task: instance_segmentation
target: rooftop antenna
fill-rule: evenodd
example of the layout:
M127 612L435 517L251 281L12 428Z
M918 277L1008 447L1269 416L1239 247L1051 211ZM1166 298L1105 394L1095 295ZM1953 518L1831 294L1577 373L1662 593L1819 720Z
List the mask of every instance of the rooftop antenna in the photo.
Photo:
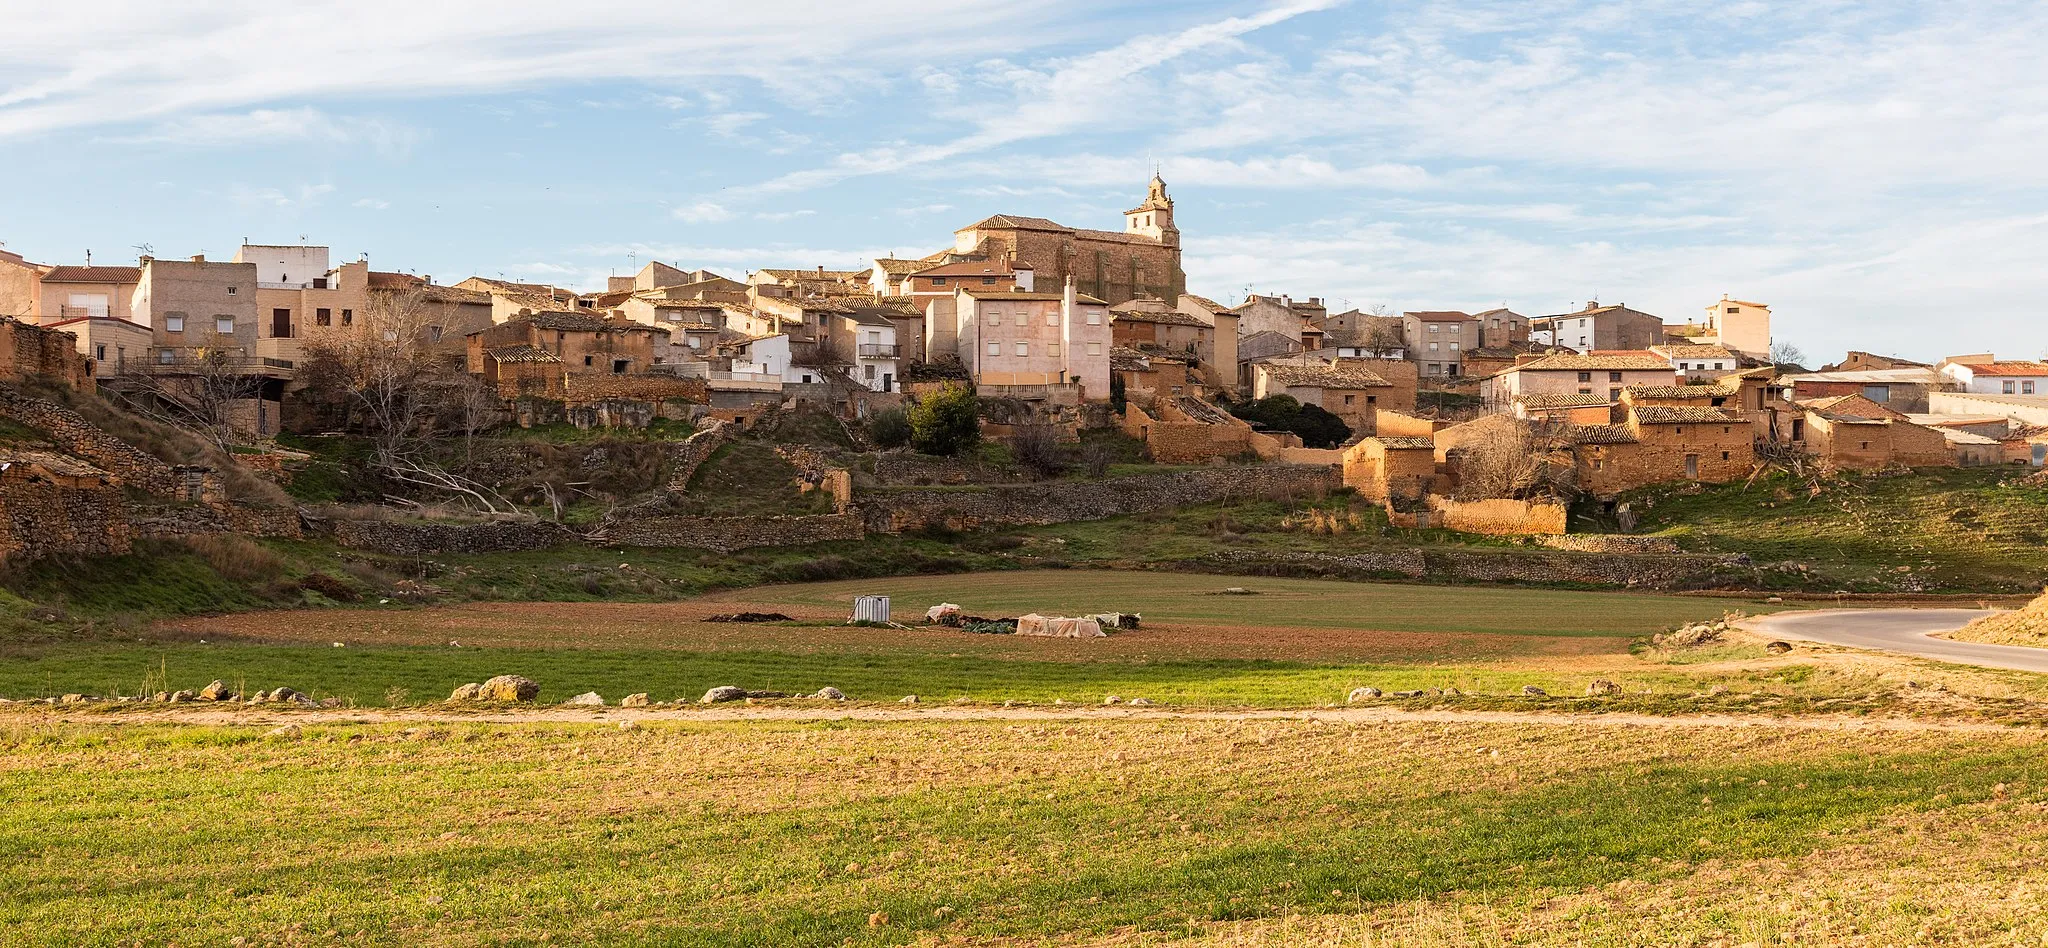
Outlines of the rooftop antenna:
M91 258L92 252L89 247L85 252L85 256L86 266L91 267Z

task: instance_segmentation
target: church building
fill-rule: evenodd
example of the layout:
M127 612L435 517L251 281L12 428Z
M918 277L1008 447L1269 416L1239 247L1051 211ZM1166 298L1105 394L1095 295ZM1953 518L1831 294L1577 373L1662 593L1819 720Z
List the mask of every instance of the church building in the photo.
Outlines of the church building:
M1042 218L997 214L955 232L954 256L1006 260L1031 267L1042 285L1059 288L1071 277L1078 292L1115 305L1146 295L1174 303L1185 290L1185 274L1182 268L1180 234L1174 222L1173 204L1162 178L1155 173L1144 202L1125 212L1126 223L1122 232L1073 228Z

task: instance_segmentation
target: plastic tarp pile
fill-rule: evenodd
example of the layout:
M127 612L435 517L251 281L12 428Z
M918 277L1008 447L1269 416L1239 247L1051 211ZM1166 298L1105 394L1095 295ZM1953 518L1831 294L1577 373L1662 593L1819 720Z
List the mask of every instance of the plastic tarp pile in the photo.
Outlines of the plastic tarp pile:
M961 624L963 612L959 605L951 603L942 603L927 610L926 617L927 624L939 624L953 626L957 626Z
M1018 618L1016 634L1030 636L1081 638L1105 637L1101 624L1093 617L1070 618L1041 616L1036 614L1029 614Z

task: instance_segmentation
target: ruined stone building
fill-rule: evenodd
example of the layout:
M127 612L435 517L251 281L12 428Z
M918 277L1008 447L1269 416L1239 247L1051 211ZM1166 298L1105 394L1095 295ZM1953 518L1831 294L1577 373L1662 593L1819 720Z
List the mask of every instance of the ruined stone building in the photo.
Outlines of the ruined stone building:
M1144 294L1175 302L1186 287L1179 230L1174 222L1174 205L1162 178L1153 176L1146 199L1125 213L1126 223L1121 232L1074 228L1044 218L997 214L956 231L954 254L1029 265L1046 285L1058 288L1071 277L1078 292L1114 305Z

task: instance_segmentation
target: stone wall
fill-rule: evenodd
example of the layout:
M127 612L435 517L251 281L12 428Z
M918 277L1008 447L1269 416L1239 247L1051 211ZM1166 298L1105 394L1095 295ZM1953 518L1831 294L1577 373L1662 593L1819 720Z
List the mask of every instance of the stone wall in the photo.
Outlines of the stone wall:
M58 450L91 463L111 475L117 484L135 488L160 496L172 496L177 493L179 480L169 464L100 429L75 412L46 400L25 395L10 387L0 385L0 415L47 434Z
M730 422L707 416L702 422L703 427L689 437L668 448L670 473L666 490L671 493L682 493L687 489L688 483L704 462L738 430L738 426Z
M1590 554L1586 553L1399 549L1346 555L1299 552L1226 551L1181 564L1189 568L1240 575L1312 576L1353 579L1399 578L1462 582L1573 585L1679 590L1715 588L1758 588L1761 584L1757 570L1746 556Z
M499 553L546 549L578 539L577 535L558 524L547 522L506 521L464 525L387 520L336 520L327 524L336 541L346 547L394 555L415 555L445 553Z
M830 541L861 539L865 534L860 514L835 514L831 515L781 517L635 517L606 523L601 536L606 543L640 547L682 547L726 552L757 547L793 546Z
M1541 546L1561 550L1596 553L1648 554L1674 555L1682 552L1678 544L1671 538L1609 534L1569 534L1554 536L1540 536L1535 539Z
M135 535L127 519L122 493L113 489L67 487L0 472L0 562L31 560L50 555L115 555L129 552Z
M161 538L227 533L251 536L297 538L303 535L302 522L297 508L246 504L166 504L131 508L126 515L138 537Z
M1338 470L1328 467L1262 465L1162 474L1138 475L1094 481L1062 481L1033 484L997 485L977 490L902 490L876 493L861 499L868 530L889 533L932 528L967 529L1004 525L1038 525L1102 519L1126 514L1243 498L1290 496L1320 496L1342 485Z
M47 379L75 389L93 389L94 383L89 359L77 350L76 335L65 331L49 329L0 316L0 382L14 383L32 379Z
M1432 525L1461 532L1496 536L1547 535L1565 534L1567 525L1567 507L1558 503L1546 503L1509 499L1489 499L1473 501L1459 501L1432 494L1427 497L1428 506L1433 512Z

